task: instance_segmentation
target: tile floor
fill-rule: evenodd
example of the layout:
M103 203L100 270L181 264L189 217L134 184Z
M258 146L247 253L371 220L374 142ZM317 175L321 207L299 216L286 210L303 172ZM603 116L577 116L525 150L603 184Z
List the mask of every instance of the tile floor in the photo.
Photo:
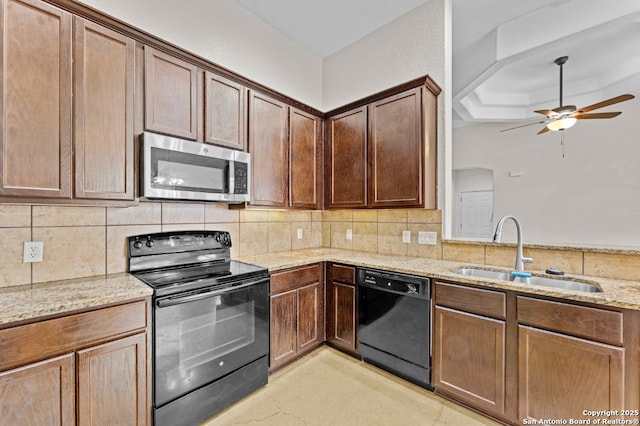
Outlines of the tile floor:
M327 347L323 347L302 359L271 376L268 385L205 422L202 426L262 425L271 426L306 425L329 425L334 426L351 425L418 425L422 426L439 425L469 426L493 425L497 423L436 396L432 393Z

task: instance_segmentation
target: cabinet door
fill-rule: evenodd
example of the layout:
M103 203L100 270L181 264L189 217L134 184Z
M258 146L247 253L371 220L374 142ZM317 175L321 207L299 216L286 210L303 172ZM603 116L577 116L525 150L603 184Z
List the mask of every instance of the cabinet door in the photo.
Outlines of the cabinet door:
M324 338L322 331L323 327L324 318L322 314L323 310L321 285L319 282L312 285L307 286L297 290L298 296L297 329L297 348L298 352L304 351L310 349L323 342Z
M202 102L198 102L197 70L196 66L149 47L145 45L145 129L188 139L197 140L199 136L198 131L198 106Z
M368 203L370 207L423 206L423 186L424 142L422 112L422 88L416 88L371 104L369 108L369 172Z
M75 381L74 354L65 355L0 373L0 423L8 425L75 425Z
M316 209L320 208L321 180L321 133L320 118L290 107L289 129L289 206L293 208Z
M288 146L287 139L287 105L255 92L251 92L250 99L249 121L250 125L249 132L249 151L252 155L252 188L251 205L262 206L287 207Z
M328 124L327 169L328 177L327 181L328 203L328 208L342 208L363 207L367 206L367 109L364 107L330 118Z
M356 327L357 323L356 298L356 288L354 285L344 284L337 282L330 282L328 286L327 308L327 340L335 344L352 352L356 352Z
M505 322L442 307L436 306L434 310L435 320L433 362L433 384L436 390L451 394L473 406L488 413L503 415L505 411L505 384L506 380L505 359Z
M125 425L142 425L146 424L147 397L146 392L147 370L146 365L146 334L142 333L78 352L78 425L118 424Z
M205 142L242 150L246 150L246 140L247 104L247 90L239 84L207 71L205 75Z
M133 128L134 58L134 40L79 18L74 19L74 132L75 154L75 197L83 198L134 200L133 154L134 137Z
M624 349L525 326L518 326L519 342L519 419L551 418L556 419L583 419L583 410L607 410L634 409L638 407L625 407L624 402Z
M1 69L0 88L3 98L0 104L3 125L0 140L0 195L9 196L70 198L72 173L71 166L71 108L72 96L71 15L41 1L31 0L1 0L2 14L0 52Z
M296 355L297 349L297 290L291 290L271 297L270 334L271 345L270 350L270 368L272 369L284 363L290 358Z

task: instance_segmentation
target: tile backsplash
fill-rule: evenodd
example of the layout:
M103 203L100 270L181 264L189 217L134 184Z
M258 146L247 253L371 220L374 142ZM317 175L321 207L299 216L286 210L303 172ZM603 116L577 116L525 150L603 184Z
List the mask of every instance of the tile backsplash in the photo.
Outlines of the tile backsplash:
M317 211L286 211L243 209L230 209L225 205L201 203L179 203L141 202L138 206L125 208L107 207L0 205L0 287L123 272L127 271L127 256L126 237L146 233L193 229L222 230L230 232L233 244L231 251L233 257L254 255L309 248L326 247L395 255L402 255L510 267L515 257L515 246L442 241L442 211L415 209ZM640 280L639 255L632 254L582 251L578 249L525 248L525 255L534 258L534 264L526 265L528 269L541 270L554 266L572 274L580 274L622 279ZM44 254L42 263L22 263L24 241L44 241ZM436 245L417 244L420 231L436 233ZM403 231L409 231L410 242L402 242Z

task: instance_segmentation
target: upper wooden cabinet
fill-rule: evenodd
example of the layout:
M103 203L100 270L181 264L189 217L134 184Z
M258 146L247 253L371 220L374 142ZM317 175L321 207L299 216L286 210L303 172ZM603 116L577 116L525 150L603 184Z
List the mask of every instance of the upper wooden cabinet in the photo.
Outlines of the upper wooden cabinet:
M241 85L208 71L205 74L205 135L204 142L242 150L246 150L247 99L247 89Z
M372 103L369 107L369 170L368 203L370 207L423 206L423 197L424 142L422 117L423 113L422 97L423 88L418 88Z
M414 207L436 208L436 158L437 94L439 90L428 78L426 83L419 80L354 103L354 108L346 111L340 110L328 120L326 183L325 194L328 208L365 208Z
M290 106L289 123L289 208L315 209L319 208L322 194L321 187L322 156L321 135L321 119L317 117L294 108Z
M288 148L287 137L287 106L283 103L262 94L252 91L250 95L249 122L249 151L252 155L251 196L251 205L278 207L287 207Z
M80 199L130 201L134 199L134 144L133 121L134 73L134 42L125 36L79 18L72 19L71 15L45 3L33 0L2 0L2 92L5 98L2 108L3 127L0 142L2 158L0 165L0 195L6 201L15 201Z
M134 41L117 33L79 18L74 18L74 116L75 198L134 200L134 159L133 151L134 141L133 118L134 74Z
M250 205L287 208L318 209L321 203L321 172L322 154L321 119L257 92L251 91L249 97L249 151L252 155L252 195Z
M2 157L0 164L0 196L70 198L72 194L72 118L72 56L71 37L72 23L70 14L37 0L0 0L2 10L0 54L2 74L0 91L4 100L0 103L2 123L0 150Z
M367 203L367 107L361 107L330 118L327 125L328 131L327 156L328 160L326 169L328 189L327 194L327 203L330 208L351 208L366 207Z
M196 66L145 45L145 70L144 87L145 105L145 129L178 137L195 140L199 139L198 117L201 94L198 89L198 72Z

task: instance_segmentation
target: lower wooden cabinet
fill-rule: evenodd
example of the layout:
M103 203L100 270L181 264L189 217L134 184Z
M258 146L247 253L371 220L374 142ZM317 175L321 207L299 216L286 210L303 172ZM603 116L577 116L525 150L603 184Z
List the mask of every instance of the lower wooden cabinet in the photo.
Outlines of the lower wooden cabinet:
M621 410L624 406L624 349L612 346L525 326L519 326L519 376L520 418L525 419L553 418L558 419L584 419L584 409L603 411L608 410Z
M325 339L324 332L324 284L322 268L320 264L289 270L272 274L271 279L271 296L270 371L274 371L323 343Z
M0 330L0 424L49 425L150 425L150 375L148 359L148 299L139 301L4 329Z
M436 282L435 295L433 349L433 384L437 391L449 394L471 406L485 412L501 417L505 416L506 386L506 323L504 319L505 303L504 293L481 290Z
M12 425L26 424L33 425L75 425L75 364L74 354L67 354L0 373L0 418L3 424Z
M118 424L142 425L146 424L146 368L146 333L136 335L106 343L100 346L88 348L77 353L78 407L78 425L97 425Z
M326 338L329 343L339 348L355 354L357 353L357 302L355 279L355 268L350 266L331 264L328 266L327 297L327 323Z

